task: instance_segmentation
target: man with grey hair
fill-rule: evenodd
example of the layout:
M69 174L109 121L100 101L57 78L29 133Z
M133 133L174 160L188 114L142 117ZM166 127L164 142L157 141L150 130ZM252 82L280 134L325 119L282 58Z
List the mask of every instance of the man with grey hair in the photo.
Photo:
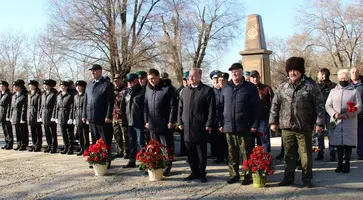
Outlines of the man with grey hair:
M182 93L181 93L179 102L178 119L179 129L184 130L184 139L188 156L188 158L191 170L191 174L183 180L189 181L195 179L199 179L203 183L207 182L206 176L207 152L207 146L208 136L212 129L213 124L215 120L215 96L212 88L202 83L201 80L202 71L198 68L192 68L189 75L189 81L190 85L184 88Z
M358 91L361 98L362 100L363 98L363 76L360 75L360 71L358 67L354 66L356 67L351 68L350 72L351 78L351 82L356 90ZM358 137L357 152L358 160L363 160L363 110L361 110L358 114Z

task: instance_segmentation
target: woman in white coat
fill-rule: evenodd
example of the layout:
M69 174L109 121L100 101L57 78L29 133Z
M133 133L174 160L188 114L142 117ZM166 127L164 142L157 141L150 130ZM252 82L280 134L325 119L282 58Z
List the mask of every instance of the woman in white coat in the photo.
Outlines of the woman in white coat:
M338 173L340 172L349 173L350 169L350 161L352 150L357 144L357 131L358 121L357 114L362 108L361 99L357 90L355 90L353 85L349 83L349 72L346 68L338 71L338 76L339 84L335 88L331 90L325 105L327 113L331 116L330 121L337 120L335 127L331 127L330 134L330 141L331 145L337 148L338 160L338 168L334 171ZM356 111L348 112L348 107L347 102L354 102L356 108L357 107ZM344 156L345 162L343 166L343 158Z

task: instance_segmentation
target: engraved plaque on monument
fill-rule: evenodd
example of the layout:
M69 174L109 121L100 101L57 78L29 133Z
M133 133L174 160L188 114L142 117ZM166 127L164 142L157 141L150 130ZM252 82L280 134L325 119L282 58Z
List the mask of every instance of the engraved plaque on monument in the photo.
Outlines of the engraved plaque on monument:
M245 43L245 47L244 51L240 51L240 55L242 55L242 64L244 68L244 71L249 71L256 70L260 73L261 77L261 82L269 85L271 84L270 65L269 55L273 52L266 49L266 45L264 33L261 16L256 14L252 14L248 15L246 27Z

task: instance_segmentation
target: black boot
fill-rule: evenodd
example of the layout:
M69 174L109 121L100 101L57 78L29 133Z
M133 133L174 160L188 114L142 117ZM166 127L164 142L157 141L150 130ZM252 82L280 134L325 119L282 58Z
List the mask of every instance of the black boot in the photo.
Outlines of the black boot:
M340 173L343 172L343 163L342 162L338 162L338 165L335 171L336 173Z
M50 148L48 147L42 152L47 153L51 152L50 151Z
M65 146L63 150L62 149L61 154L67 154L69 150L69 149L70 148Z
M22 147L18 145L16 148L13 149L16 151L20 149Z
M332 162L336 161L336 151L335 150L331 150L330 153L330 161Z
M344 163L343 172L344 173L349 173L350 171L350 163L351 162L347 161Z
M36 146L33 151L36 152L40 152L41 151L41 147L40 146Z
M0 148L2 149L6 149L7 147L7 145L6 145L2 147Z
M84 150L82 148L79 153L75 154L78 156L82 156L84 152Z

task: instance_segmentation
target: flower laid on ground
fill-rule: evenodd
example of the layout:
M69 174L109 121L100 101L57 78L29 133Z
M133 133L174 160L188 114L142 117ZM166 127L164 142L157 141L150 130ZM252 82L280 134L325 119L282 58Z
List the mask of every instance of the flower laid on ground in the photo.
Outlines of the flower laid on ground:
M274 173L274 171L272 168L272 155L271 155L267 152L265 152L263 146L258 146L253 149L253 153L251 154L249 159L246 161L245 159L243 162L243 167L245 171L249 174L252 173L252 174L256 174L262 176L266 176L270 175Z
M112 156L111 152L108 147L104 142L102 138L98 140L97 140L96 144L92 145L84 152L83 156L86 157L86 161L92 165L97 164L106 165L111 159L112 161Z
M348 102L346 103L348 107L348 108L347 112L346 112L342 114L348 113L352 113L357 111L358 109L355 104L354 102ZM340 119L334 118L335 119L331 122L330 122L329 126L331 129L335 129L338 123L338 120Z
M156 140L155 139L151 139L151 141L137 153L136 158L136 159L140 161L141 164L140 164L139 168L145 170L163 169L165 166L165 161L169 160L173 160L174 158L172 154L170 149Z

